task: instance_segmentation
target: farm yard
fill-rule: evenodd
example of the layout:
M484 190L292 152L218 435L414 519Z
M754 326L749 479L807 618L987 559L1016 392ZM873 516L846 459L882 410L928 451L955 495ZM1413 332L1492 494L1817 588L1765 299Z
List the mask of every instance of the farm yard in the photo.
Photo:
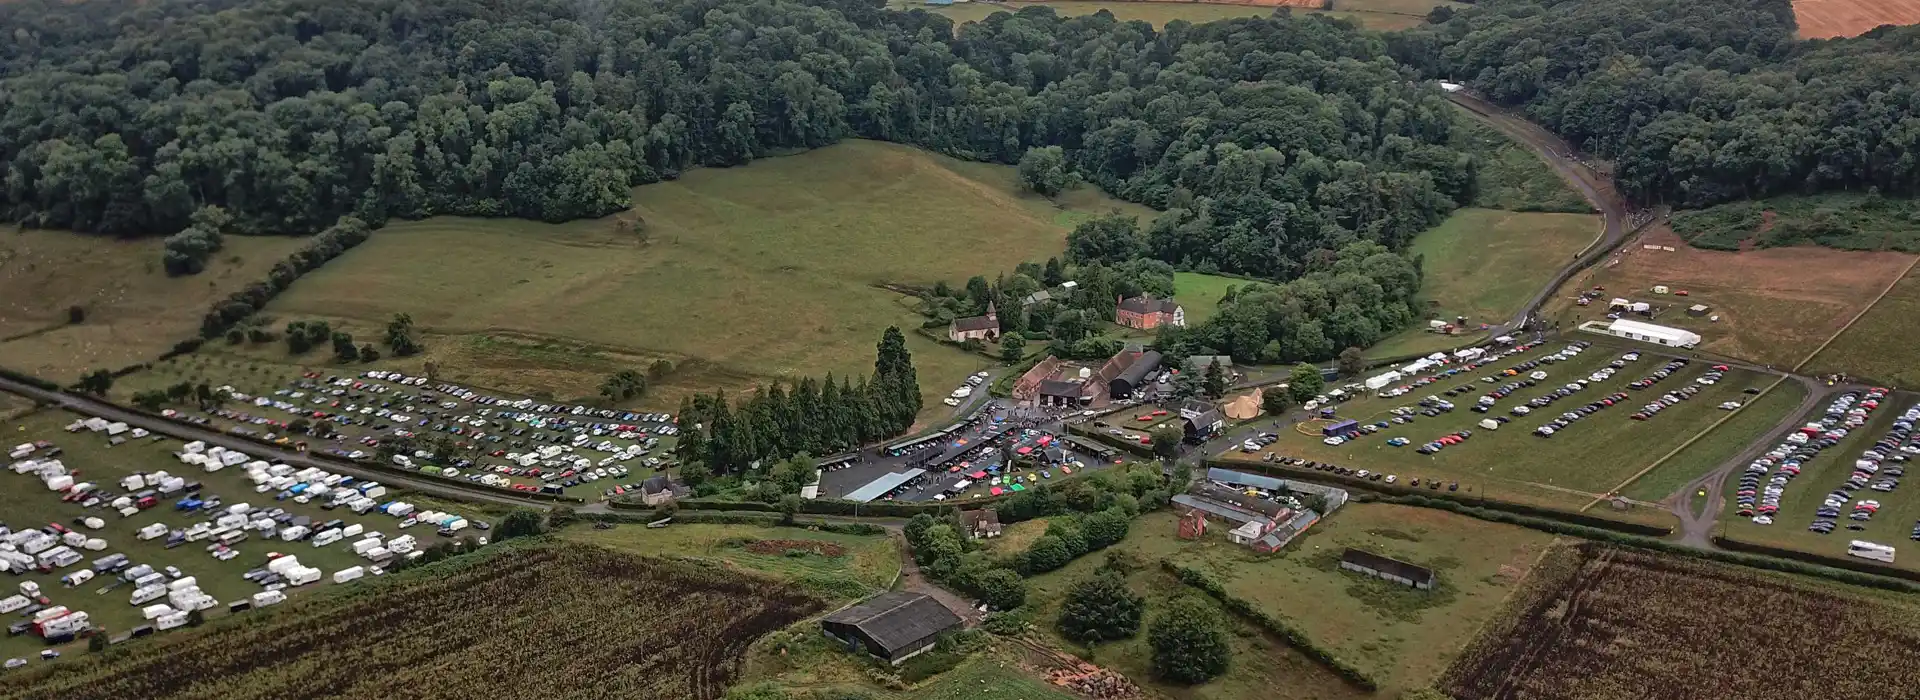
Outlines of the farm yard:
M1387 399L1362 389L1359 397L1334 405L1335 417L1280 432L1268 445L1232 446L1223 458L1244 461L1290 458L1343 468L1369 478L1425 488L1445 487L1480 496L1558 508L1583 508L1721 418L1728 404L1745 404L1752 392L1771 384L1774 377L1732 367L1723 371L1708 360L1683 363L1652 351L1637 351L1608 343L1595 343L1577 355L1567 356L1568 341L1549 341L1469 370L1459 367L1427 370L1381 386L1380 392L1406 392ZM1362 426L1385 422L1386 427L1334 443L1323 432L1348 419ZM1643 505L1624 513L1607 509L1603 515L1670 525L1670 515ZM1776 421L1790 406L1762 403ZM1547 437L1538 432L1551 422L1565 423ZM1668 406L1653 412L1648 406L1670 396ZM1484 414L1470 409L1493 399ZM1433 451L1422 445L1457 441ZM1740 446L1727 445L1728 457ZM1641 389L1631 385L1653 379Z
M1447 672L1437 688L1459 700L1523 697L1547 700L1590 700L1630 697L1652 700L1775 696L1784 688L1817 689L1822 698L1890 698L1920 682L1910 651L1920 642L1914 631L1920 614L1911 601L1696 560L1639 553L1590 543L1555 548L1539 564L1522 591Z
M59 231L27 229L0 233L0 365L65 383L94 368L115 369L150 360L183 340L197 337L202 315L209 304L263 277L272 265L306 242L294 237L233 236L204 273L191 278L169 277L162 268L162 242L159 238L121 239ZM85 320L70 324L69 309L81 308Z
M1196 542L1178 540L1174 516L1158 513L1138 521L1124 546L1137 546L1209 573L1233 594L1295 624L1309 636L1370 673L1381 682L1380 697L1398 697L1400 692L1430 685L1481 627L1498 613L1507 595L1523 581L1554 538L1540 532L1435 510L1382 504L1349 503L1278 553L1267 556L1227 542L1224 535L1210 534ZM1339 557L1348 546L1433 568L1440 581L1438 589L1425 593L1339 569Z
M166 646L142 646L114 656L93 656L73 667L7 678L4 693L23 697L98 698L272 698L321 692L327 697L548 698L602 694L662 700L717 700L731 681L752 641L824 609L820 600L771 586L756 577L631 556L584 545L505 546L494 553L445 562L394 578L375 581L350 594L325 595L271 612L242 613L251 625L217 620ZM379 620L379 643L349 629L365 628L369 620Z
M744 388L770 379L871 373L871 348L885 326L918 327L909 298L871 286L880 283L925 284L989 273L1061 253L1066 233L1078 217L1112 208L1141 212L1083 187L1064 198L1070 209L1018 191L1013 167L968 164L890 143L851 141L797 155L761 160L740 168L695 170L678 180L636 188L634 210L606 219L551 225L519 221L441 218L392 224L279 297L267 311L284 320L318 317L365 325L382 324L395 313L408 312L427 335L428 355L447 379L524 393L542 389L557 397L591 395L605 374L594 357L576 369L569 348L580 344L608 356L696 361L699 371L666 376L642 401L650 407L672 407L685 392ZM937 408L946 390L989 361L907 334L928 404ZM457 261L422 266L449 248L466 251Z
M1843 251L1804 246L1731 252L1693 248L1664 226L1657 224L1625 244L1606 262L1575 275L1543 310L1542 317L1556 319L1564 329L1605 316L1604 306L1579 307L1573 302L1581 291L1603 288L1603 295L1656 304L1664 309L1652 321L1697 332L1705 338L1699 350L1781 368L1793 367L1837 332L1868 303L1903 274L1916 258L1907 253ZM1696 304L1710 307L1708 316L1689 317L1683 309ZM1653 294L1653 286L1667 286L1672 295ZM1649 245L1675 250L1650 250Z
M1897 282L1885 296L1807 364L1805 372L1822 374L1843 373L1901 387L1920 387L1920 358L1912 350L1920 344L1920 329L1916 329L1913 319L1920 318L1920 267L1916 267Z
M1792 4L1800 38L1813 39L1857 36L1881 25L1907 25L1920 23L1920 1L1912 0L1793 0Z
M898 577L902 562L893 540L881 535L862 536L810 531L802 528L769 528L753 526L690 523L657 528L623 524L606 530L579 525L564 531L563 538L639 555L717 563L730 570L748 570L799 584L826 596L852 598L888 589Z
M196 579L198 589L222 603L246 600L266 587L242 574L267 566L269 552L285 552L328 576L347 569L379 564L351 548L360 539L381 534L383 545L410 537L415 552L452 539L429 528L407 529L399 516L324 505L332 499L277 499L274 493L258 492L241 465L210 472L174 457L183 448L179 442L139 436L114 446L103 433L63 431L78 415L45 410L4 426L11 447L17 441L45 441L62 450L56 457L71 474L66 479L133 496L144 489L127 487L127 477L166 471L182 478L182 487L169 492L162 483L148 485L157 492L151 507L137 508L130 517L115 512L108 502L92 506L62 500L61 494L47 489L30 473L1 473L0 512L20 532L37 525L59 525L104 541L102 550L75 549L84 562L125 553L130 567L175 568ZM79 570L70 564L47 574L23 577L37 582L54 604L89 613L93 626L120 636L147 622L141 605L128 604L137 586L125 584L110 572L77 586L62 587L62 578ZM212 521L216 508L205 503L217 503L222 516L250 503L257 511L239 519L246 527L220 529L238 538L223 546L213 532L168 546L174 532L191 531L195 522ZM26 657L43 646L38 638L23 634L0 639L0 657ZM319 536L333 520L341 521L335 528L363 533L325 545ZM405 496L368 489L379 502L404 502ZM296 536L294 542L283 539L296 526L315 537ZM100 529L81 525L83 517L99 518ZM481 523L460 534L486 536ZM336 481L339 490L357 492L359 486ZM277 508L286 519L269 515ZM43 448L27 459L48 453ZM323 578L320 587L335 585Z
M1867 407L1877 394L1850 392L1853 402L1825 402L1803 421L1810 424L1827 416L1865 410L1864 422L1823 448L1819 435L1805 441L1818 451L1810 458L1794 455L1749 469L1746 478L1728 480L1728 511L1721 520L1721 535L1737 540L1799 550L1835 558L1848 559L1851 541L1862 540L1901 549L1920 528L1920 499L1910 487L1900 487L1907 458L1914 456L1902 447L1920 448L1909 429L1920 416L1920 397L1903 391L1880 399L1876 408ZM1787 474L1775 505L1764 490ZM1912 556L1886 563L1906 570L1920 568ZM1797 467L1800 473L1791 476L1789 466ZM1832 427L1847 427L1842 421Z
M1053 0L1046 2L970 2L933 6L907 0L893 0L888 6L900 10L922 9L949 17L957 23L982 21L996 12L1015 12L1030 7L1050 7L1063 16L1087 15L1106 10L1122 21L1141 20L1158 27L1176 19L1196 23L1243 17L1264 16L1282 8L1294 13L1317 14L1354 21L1367 28L1382 31L1392 31L1419 25L1434 6L1445 6L1458 9L1467 5L1443 0L1331 0L1331 9L1321 0L1239 0L1224 2L1100 0Z

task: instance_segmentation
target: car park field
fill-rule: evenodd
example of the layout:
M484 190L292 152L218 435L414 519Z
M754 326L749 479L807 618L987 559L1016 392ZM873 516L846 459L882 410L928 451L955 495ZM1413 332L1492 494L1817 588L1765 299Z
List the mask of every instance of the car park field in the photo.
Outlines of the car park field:
M1656 501L1675 494L1676 490L1693 479L1714 469L1774 427L1806 398L1809 389L1801 382L1789 380L1781 382L1767 393L1749 402L1722 424L1636 480L1622 492L1626 497L1644 501Z
M624 554L586 545L543 543L532 546L505 546L368 583L358 595L324 595L273 610L242 613L250 624L215 619L201 629L178 632L176 644L135 646L122 655L94 655L58 672L7 677L8 695L79 700L133 698L290 697L317 692L336 697L519 698L617 697L650 700L719 700L754 640L825 609L822 601L755 576Z
M1920 610L1906 597L1680 557L1640 553L1588 543L1556 547L1536 568L1526 584L1435 686L1457 700L1523 697L1556 700L1750 698L1779 696L1786 688L1806 689L1807 696L1827 698L1892 698L1920 683L1920 669L1913 663L1914 625L1920 622Z
M1919 458L1920 444L1909 430L1902 432L1899 426L1912 425L1920 397L1901 391L1882 401L1861 427L1855 428L1800 466L1800 474L1783 482L1776 513L1764 511L1766 489L1783 473L1784 463L1773 465L1758 478L1745 482L1738 476L1728 480L1728 512L1721 517L1721 535L1737 540L1788 548L1841 559L1849 558L1849 546L1855 539L1890 546L1907 555L1885 563L1904 569L1920 569L1920 546L1912 539L1920 522L1920 491L1902 484L1910 458ZM1818 421L1832 406L1825 403L1806 422ZM1831 521L1824 534L1810 530L1816 521ZM1866 471L1870 451L1884 458L1870 462L1872 472ZM1742 495L1752 495L1755 501L1743 504ZM1752 516L1768 516L1769 522Z
M290 521L276 523L274 538L257 531L227 548L237 553L228 560L217 559L209 549L216 537L166 547L169 536L141 540L136 532L159 523L162 534L212 519L210 511L184 512L175 507L191 489L156 499L154 505L126 518L104 503L91 508L65 501L31 474L0 472L0 520L16 531L57 524L107 541L105 550L81 552L84 562L43 574L0 575L8 596L20 581L35 580L54 604L88 612L94 625L119 636L146 622L141 607L128 604L135 586L123 584L102 594L99 589L119 581L110 573L74 588L62 587L61 577L88 566L87 562L117 553L127 554L131 566L172 567L196 579L201 590L223 604L243 600L265 589L242 575L267 565L269 552L287 553L329 577L337 571L373 563L351 550L352 540L316 547L311 540L285 541L277 537L296 518L307 518L313 533L337 518L343 527L359 525L365 533L383 533L389 542L403 535L413 536L421 548L453 538L437 535L431 527L402 528L402 519L375 511L358 514L347 508L323 508L320 502L302 503L257 491L240 466L210 472L181 462L173 454L183 448L178 441L141 437L110 447L106 435L85 431L70 434L62 429L79 416L57 411L43 411L4 426L9 446L35 440L50 442L62 451L57 457L78 483L90 483L118 494L134 494L121 483L129 475L166 471L199 485L196 500L207 501L218 495L221 513L241 504L284 511ZM43 646L38 638L23 634L0 639L0 657L24 657ZM104 521L98 530L76 524L76 519L91 516ZM335 585L328 577L307 588L325 588ZM386 494L380 501L406 500L399 494ZM463 534L487 535L477 526Z
M873 285L955 283L1060 254L1074 220L1113 207L1142 212L1083 187L1064 200L1067 211L1040 197L1019 192L1013 167L963 163L904 146L851 140L794 156L762 159L746 167L694 170L675 180L636 188L634 210L606 219L551 225L522 221L442 218L395 223L295 285L268 307L269 314L288 320L321 316L371 331L402 311L416 320L441 378L524 393L545 390L557 399L594 396L611 359L634 358L629 370L662 356L687 367L655 383L641 404L671 410L685 393L744 390L773 379L872 373L872 348L887 325L914 328L924 322L910 299ZM907 333L926 402L938 411L945 392L990 361Z
M1639 351L1637 360L1625 361L1628 349L1598 343L1572 358L1552 364L1528 364L1562 352L1570 341L1549 341L1537 348L1409 391L1395 399L1370 396L1336 405L1337 419L1351 419L1365 425L1387 422L1387 428L1332 446L1312 422L1282 433L1271 445L1250 454L1237 446L1225 456L1231 459L1267 459L1266 454L1325 463L1408 485L1417 477L1423 489L1438 481L1489 497L1520 500L1555 507L1582 507L1718 420L1728 402L1746 402L1752 391L1771 383L1773 378L1740 369L1721 371L1708 361L1687 362L1646 388L1632 387L1668 367L1674 358ZM1482 397L1509 387L1514 388L1483 414L1470 410ZM1537 431L1571 413L1589 412L1544 437ZM1647 409L1665 396L1673 405L1654 414ZM1433 441L1453 442L1428 455L1421 452ZM1503 420L1495 430L1485 429L1480 422ZM1502 375L1510 368L1518 373L1485 382L1487 376ZM1566 396L1544 406L1534 405L1558 394ZM1591 382L1576 391L1568 387L1581 381ZM1393 422L1401 412L1412 422Z

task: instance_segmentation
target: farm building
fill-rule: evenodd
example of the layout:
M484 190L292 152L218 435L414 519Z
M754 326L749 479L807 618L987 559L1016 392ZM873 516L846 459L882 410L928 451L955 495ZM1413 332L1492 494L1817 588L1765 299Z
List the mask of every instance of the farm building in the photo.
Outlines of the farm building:
M665 475L657 475L647 479L641 483L640 488L642 500L646 505L657 506L673 499L674 494L671 482Z
M1010 391L1013 399L1024 404L1032 404L1038 397L1041 383L1054 379L1062 373L1065 368L1065 363L1057 357L1049 355L1019 377Z
M1162 358L1161 354L1155 351L1146 351L1133 354L1130 360L1108 383L1110 396L1115 399L1126 398L1149 383L1149 375L1159 368ZM1116 355L1116 360L1122 356ZM1123 355L1129 354L1123 351Z
M1041 381L1037 389L1035 402L1039 405L1050 407L1072 407L1081 404L1083 384L1078 382L1055 380Z
M1165 325L1185 327L1184 309L1177 303L1169 299L1159 300L1143 295L1138 297L1117 300L1115 323L1130 328L1149 330Z
M962 531L972 539L979 539L997 537L1002 533L1002 527L995 509L988 509L963 511L958 514Z
M1701 342L1702 338L1699 334L1687 330L1630 320L1623 318L1604 323L1596 321L1580 325L1581 330L1666 346L1681 347L1692 347Z
M1187 440L1197 442L1202 441L1218 433L1225 423L1225 419L1219 411L1211 409L1188 417L1183 410L1183 423L1184 433Z
M888 592L828 615L822 621L822 630L826 635L895 665L934 646L939 636L959 626L962 619L927 595L907 592Z
M957 318L950 322L948 337L954 342L963 342L969 340L989 341L995 339L999 332L997 313L993 302L989 302L984 316Z
M1429 569L1356 549L1349 548L1342 555L1341 568L1390 581L1422 590L1431 590L1435 582L1434 573Z
M878 499L926 473L924 469L915 468L900 472L892 472L877 478L844 496L843 500L865 503Z

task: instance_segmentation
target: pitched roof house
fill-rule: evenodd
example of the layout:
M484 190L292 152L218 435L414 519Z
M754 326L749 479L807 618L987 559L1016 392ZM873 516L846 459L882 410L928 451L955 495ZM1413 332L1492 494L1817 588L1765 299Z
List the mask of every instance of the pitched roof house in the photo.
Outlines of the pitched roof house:
M1143 295L1139 297L1122 299L1117 302L1115 322L1120 325L1137 329L1153 329L1165 325L1180 327L1185 326L1185 317L1183 308L1171 299L1159 300Z
M998 518L996 510L990 508L968 511L960 511L959 516L960 524L963 532L973 539L991 538L999 536L1002 532L1002 526Z

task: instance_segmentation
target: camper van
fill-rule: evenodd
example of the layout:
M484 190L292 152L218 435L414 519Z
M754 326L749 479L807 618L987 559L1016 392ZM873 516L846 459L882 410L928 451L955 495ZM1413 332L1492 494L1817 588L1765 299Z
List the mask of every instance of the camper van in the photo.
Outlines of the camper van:
M321 576L321 570L309 567L303 567L290 572L287 577L289 585L294 586L300 586L309 584L319 580Z
M62 577L62 584L69 588L82 585L93 579L96 575L91 569L83 569Z
M145 620L151 621L163 616L176 612L171 606L164 604L157 604L143 608L142 613Z
M286 598L285 594L277 590L263 592L252 595L252 604L256 607L265 607L283 602Z
M341 530L337 529L330 529L321 532L313 537L312 542L313 546L318 547L322 547L336 543L341 540L343 536Z
M131 605L144 605L167 596L167 587L160 585L144 585L139 587L132 593L130 600Z
M365 573L365 569L360 566L354 566L337 572L332 576L334 583L346 583L363 577Z
M166 535L168 531L166 525L159 523L154 523L141 528L137 532L137 539L144 541L158 538Z
M155 620L155 624L156 628L163 631L180 627L186 624L188 616L188 612L177 612L163 616Z
M1895 551L1893 547L1860 540L1855 540L1849 543L1848 555L1888 563L1894 563Z

